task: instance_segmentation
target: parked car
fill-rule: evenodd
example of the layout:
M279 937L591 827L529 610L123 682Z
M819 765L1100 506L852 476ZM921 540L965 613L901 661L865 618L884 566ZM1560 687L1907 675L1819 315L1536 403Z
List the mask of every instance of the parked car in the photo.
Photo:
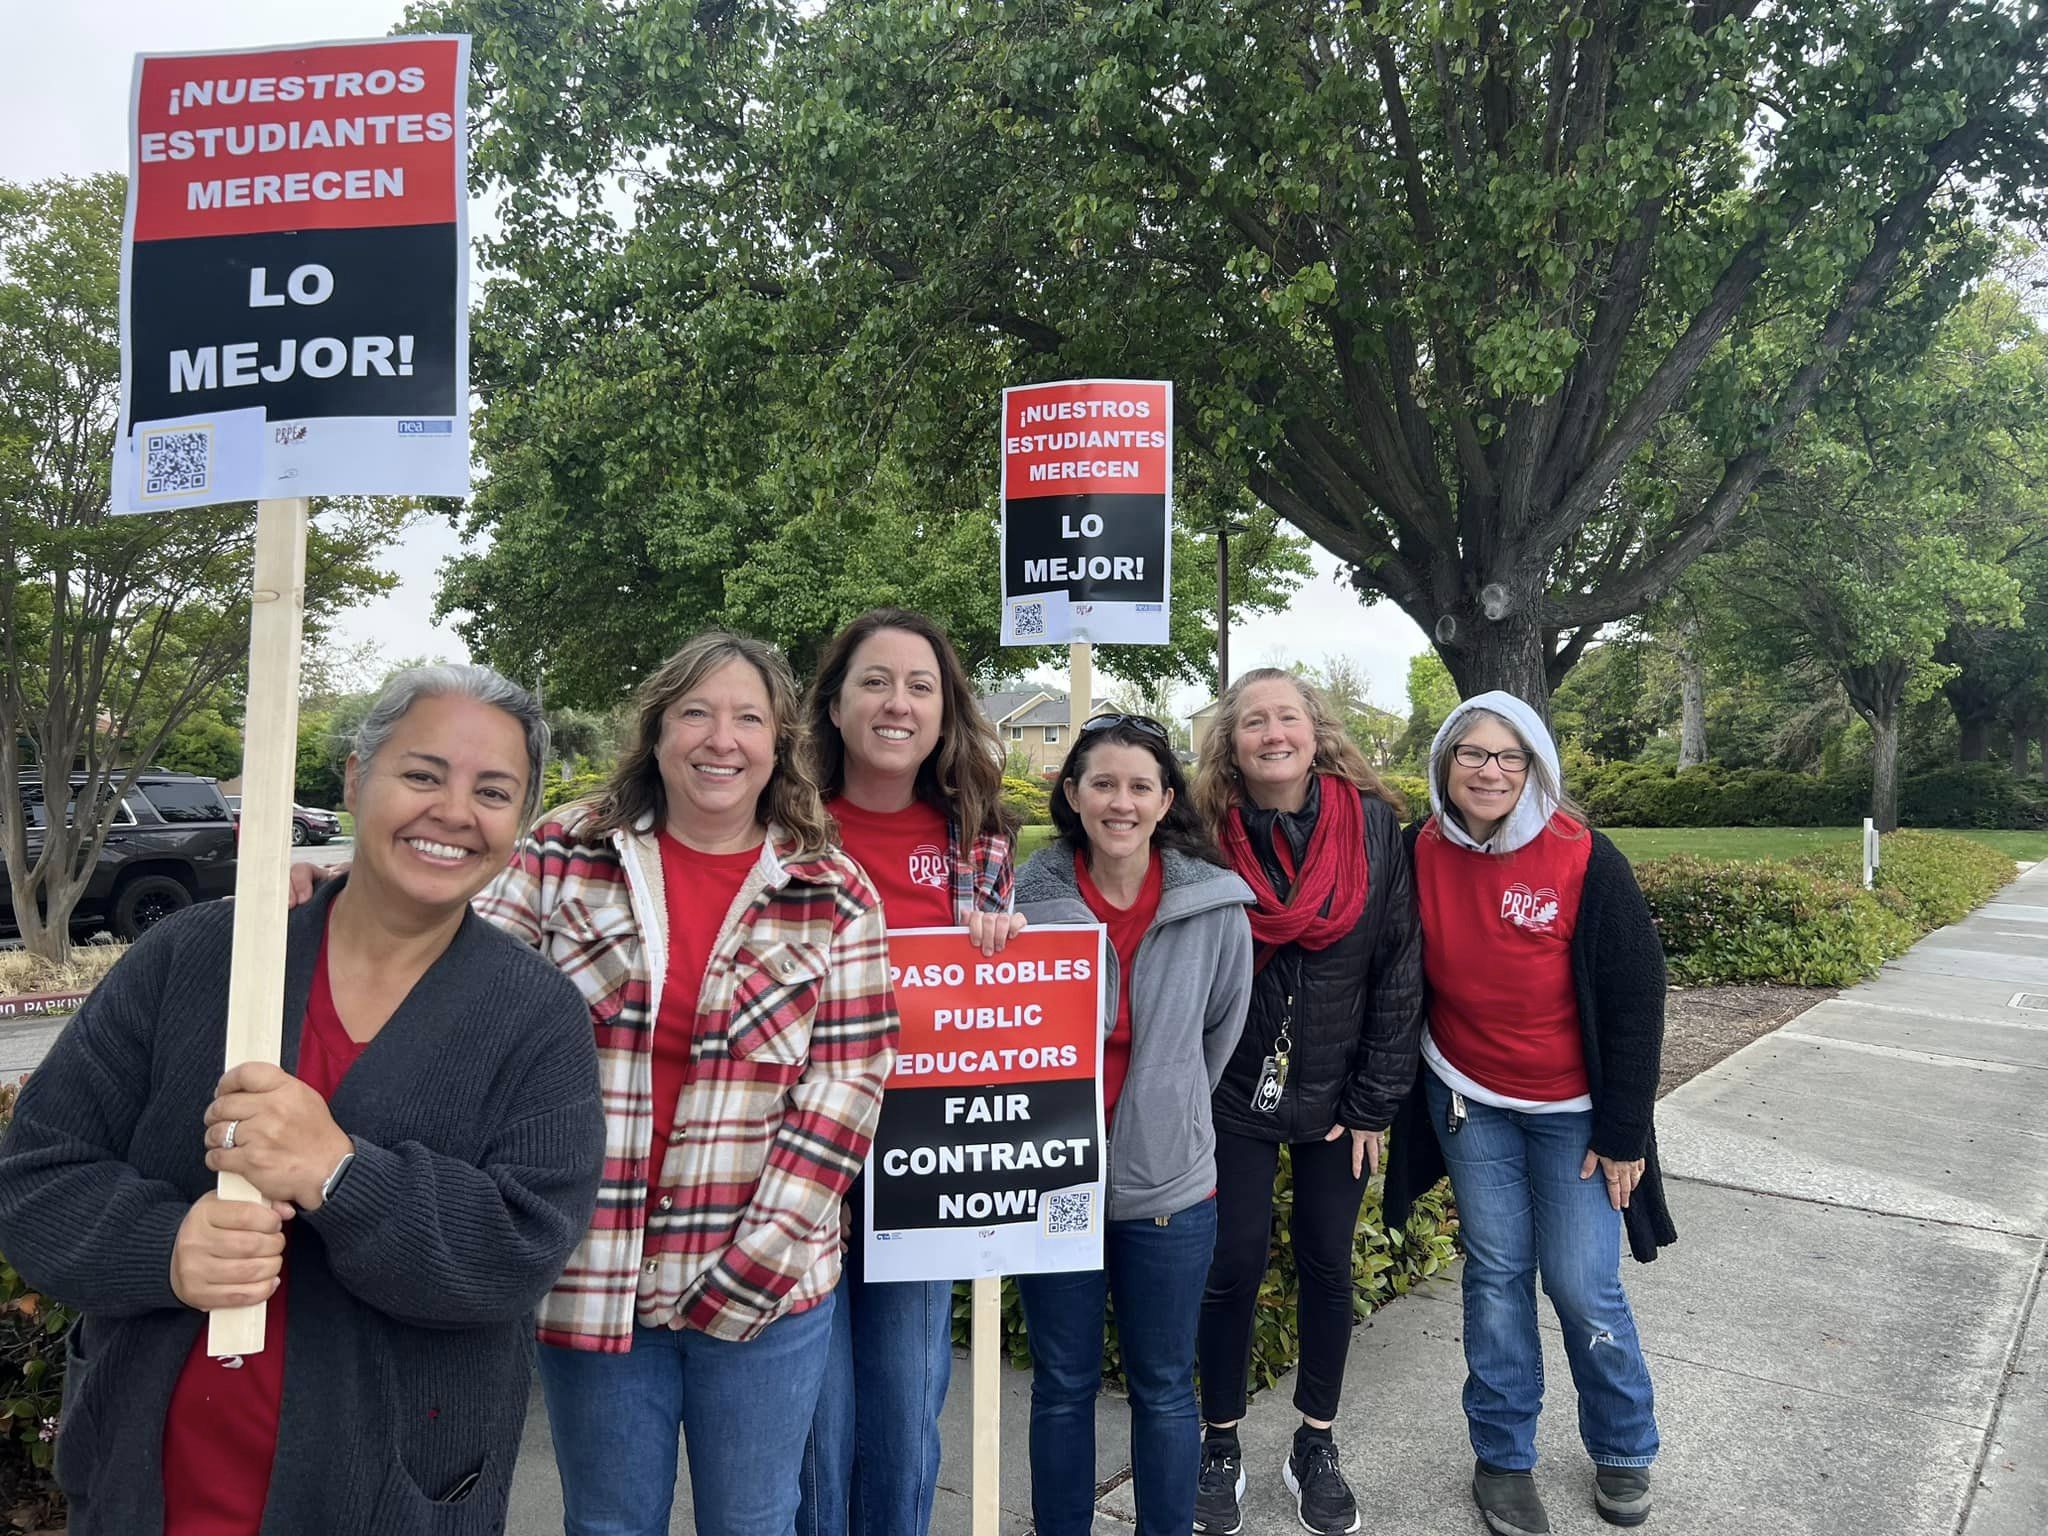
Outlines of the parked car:
M321 846L340 834L340 822L338 816L330 811L302 806L295 803L293 807L293 820L291 840L295 846ZM242 798L239 794L225 797L236 824L240 823Z
M119 806L88 883L74 911L75 928L108 927L119 938L132 941L153 924L193 903L232 895L235 886L237 833L230 810L213 779L162 770L146 770ZM17 788L26 817L26 837L31 861L40 854L49 812L44 782L38 777L23 776ZM11 887L0 871L0 934L15 932ZM83 774L70 777L63 813L70 816L72 798L85 782Z

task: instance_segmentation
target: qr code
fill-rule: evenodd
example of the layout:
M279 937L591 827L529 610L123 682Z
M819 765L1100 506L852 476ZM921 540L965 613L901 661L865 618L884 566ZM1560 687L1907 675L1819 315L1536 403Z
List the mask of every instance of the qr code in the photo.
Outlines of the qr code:
M212 455L212 429L209 425L169 431L146 433L144 437L144 466L143 479L145 496L176 496L209 490Z
M1094 1223L1094 1190L1085 1189L1051 1192L1042 1197L1041 1208L1043 1232L1046 1237L1084 1236L1092 1232Z
M1015 634L1019 636L1043 636L1046 632L1045 603L1041 601L1017 602L1013 604L1013 625Z

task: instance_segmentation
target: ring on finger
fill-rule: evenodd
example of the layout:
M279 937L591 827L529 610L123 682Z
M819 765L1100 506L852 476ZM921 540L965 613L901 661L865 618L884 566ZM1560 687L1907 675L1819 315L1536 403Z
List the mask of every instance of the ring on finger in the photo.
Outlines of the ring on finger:
M221 1144L221 1150L232 1150L236 1144L236 1134L239 1120L231 1120L226 1123L226 1127Z

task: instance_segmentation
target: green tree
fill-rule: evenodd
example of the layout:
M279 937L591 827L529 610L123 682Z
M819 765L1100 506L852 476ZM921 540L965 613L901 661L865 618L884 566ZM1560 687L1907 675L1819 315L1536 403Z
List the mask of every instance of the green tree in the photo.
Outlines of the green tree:
M1904 709L1934 694L1945 674L1936 657L1954 626L2013 626L2023 618L2022 590L2008 565L2016 550L2036 546L2048 522L2048 343L2008 289L1988 283L1947 320L1929 351L1906 361L1878 358L1829 395L1768 477L1747 531L1710 569L1733 597L1732 618L1754 653L1767 661L1811 662L1836 679L1872 735L1873 817L1886 832L1897 827L1899 734Z
M0 186L0 449L0 786L0 839L17 925L30 951L59 962L68 951L68 922L105 840L108 811L193 712L234 684L246 665L254 509L246 505L151 516L112 516L108 489L118 384L119 241L125 190L120 176ZM308 539L308 624L316 633L326 613L391 585L373 558L410 515L404 505L337 501L325 510ZM52 814L33 859L16 784L25 748L43 774L85 774L77 818Z
M165 738L154 759L158 766L218 779L233 779L241 773L243 757L242 731L223 718L217 704L193 710Z
M1408 710L1405 728L1394 750L1394 761L1415 765L1419 771L1426 771L1430 746L1437 730L1459 703L1462 695L1441 657L1432 651L1411 658L1406 683Z
M859 488L858 467L907 475L918 514L986 502L986 405L1001 382L1108 372L1176 381L1179 425L1222 496L1241 486L1350 565L1360 590L1398 602L1432 637L1465 693L1501 685L1540 703L1602 626L1641 610L1726 529L1859 326L1969 206L2029 215L2048 110L2040 0L1859 0L1768 7L1753 0L1519 0L1438 6L1391 0L1140 0L758 3L449 0L417 18L475 34L478 183L503 194L503 235L485 255L515 273L486 308L495 403L485 442L511 502L551 498L583 514L515 544L541 584L575 562L632 578L641 544L703 549L755 538L765 507L800 524ZM1716 473L1697 502L1634 502L1616 489L1662 421L1683 410L1699 420ZM937 569L978 567L939 527L917 545ZM650 512L611 532L619 497ZM791 359L821 387L789 387ZM591 401L579 431L560 406Z

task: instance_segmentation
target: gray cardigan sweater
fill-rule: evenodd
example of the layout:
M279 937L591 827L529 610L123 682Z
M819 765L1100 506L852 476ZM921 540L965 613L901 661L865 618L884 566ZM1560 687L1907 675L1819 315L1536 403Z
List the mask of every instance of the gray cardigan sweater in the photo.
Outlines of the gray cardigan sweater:
M337 1088L330 1108L358 1156L323 1208L288 1222L287 1377L263 1536L467 1536L501 1529L529 1391L531 1313L589 1222L604 1152L593 1036L581 995L541 957L472 915ZM163 1528L163 1426L172 1390L205 1316L180 1304L168 1281L174 1239L189 1205L216 1184L203 1162L202 1117L222 1070L233 906L222 901L193 908L153 928L111 971L26 1085L0 1152L0 1250L31 1284L84 1311L70 1342L57 1464L76 1536L150 1536ZM289 917L282 1064L292 1069L335 880Z
M1173 1215L1208 1197L1217 1184L1211 1097L1243 1030L1252 984L1252 943L1247 909L1255 899L1246 882L1230 871L1171 850L1163 854L1161 907L1134 955L1132 985L1132 1044L1129 1066L1112 1124L1107 1153L1106 1219L1123 1222ZM1034 924L1098 922L1078 889L1072 845L1061 838L1034 854L1017 876L1015 906ZM1106 946L1104 1034L1115 1026L1120 986L1117 956Z

